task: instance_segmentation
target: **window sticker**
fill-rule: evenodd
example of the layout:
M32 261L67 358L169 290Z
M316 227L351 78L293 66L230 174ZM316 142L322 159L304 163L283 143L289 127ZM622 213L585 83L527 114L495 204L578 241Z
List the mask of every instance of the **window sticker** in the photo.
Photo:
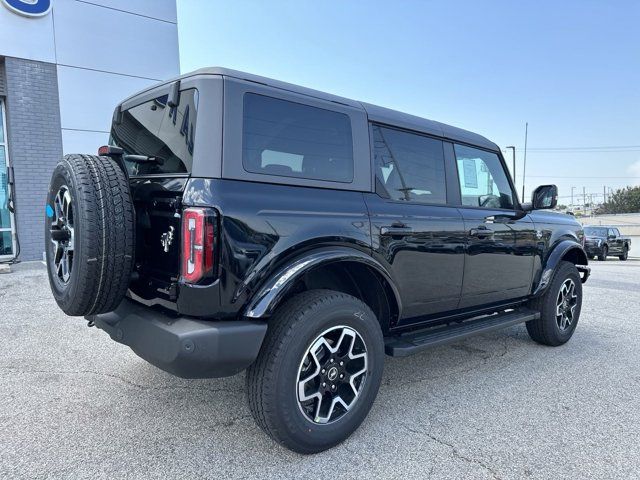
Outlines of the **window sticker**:
M476 167L476 163L475 159L463 159L463 169L465 188L478 188L478 181Z

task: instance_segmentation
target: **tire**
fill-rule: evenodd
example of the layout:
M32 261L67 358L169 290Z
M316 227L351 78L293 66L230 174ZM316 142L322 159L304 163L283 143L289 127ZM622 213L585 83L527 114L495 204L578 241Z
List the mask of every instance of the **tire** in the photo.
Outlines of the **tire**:
M135 242L134 213L127 177L118 165L110 158L88 155L67 155L56 167L53 173L48 192L45 225L45 249L49 281L54 298L59 306L67 315L80 316L104 313L114 310L125 296L133 269Z
M605 261L607 260L608 252L608 246L604 245L602 248L601 254L598 255L598 260L601 261Z
M619 257L620 260L622 261L626 261L628 258L628 247L626 244L623 248L623 252Z
M317 453L339 444L357 429L368 413L378 392L383 370L384 349L382 332L376 317L366 304L347 294L326 290L312 290L297 295L279 308L270 320L267 334L257 359L248 370L246 378L249 407L256 422L268 435L282 445L294 451L305 454ZM358 348L361 339L366 349L366 372L356 377L363 364L363 358L351 361L339 356L331 363L323 364L329 361L329 350L323 345L315 351L321 359L325 375L309 361L309 374L304 373L310 354L312 344L316 344L320 336L337 338L343 327L357 333L359 340L352 334L353 344L345 333L346 342L334 342L340 347L336 355L344 353L343 347L351 342L351 351L362 353ZM317 398L300 404L299 378L308 380L305 384L312 389L310 393L303 389L305 395L311 395L317 382L318 389L326 382L326 391L322 393L324 406L333 404L329 387L331 374L341 375L351 373L359 394L354 397L348 384L340 384L336 376L337 390L350 408L337 404L332 416L325 409L322 415L317 415ZM346 359L344 369L334 373L331 365L338 367L341 358Z
M546 291L543 295L529 302L529 307L540 312L540 318L526 323L527 331L533 340L541 344L551 346L558 346L567 342L573 334L578 323L581 310L582 298L582 283L576 266L572 262L562 261L558 266ZM556 315L560 290L567 282L573 282L575 295L575 308L572 309L571 322L562 329L563 320Z

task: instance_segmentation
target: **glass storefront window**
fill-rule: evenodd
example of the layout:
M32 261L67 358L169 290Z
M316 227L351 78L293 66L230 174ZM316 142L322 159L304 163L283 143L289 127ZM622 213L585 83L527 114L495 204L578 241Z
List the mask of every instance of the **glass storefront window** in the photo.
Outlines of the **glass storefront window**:
M4 151L5 147L0 144L0 229L11 228L10 213L8 209L9 194L8 187L6 156Z
M0 258L11 257L14 253L12 234L12 215L9 209L9 202L10 196L7 171L8 164L4 113L4 101L0 98Z
M12 236L10 231L0 231L0 256L11 256L13 253Z

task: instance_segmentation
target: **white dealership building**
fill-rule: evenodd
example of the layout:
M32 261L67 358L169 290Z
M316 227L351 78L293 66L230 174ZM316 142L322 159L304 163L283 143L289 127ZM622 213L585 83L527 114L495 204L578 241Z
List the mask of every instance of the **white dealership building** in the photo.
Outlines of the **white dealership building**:
M42 259L45 199L51 172L64 153L95 153L99 146L107 143L114 106L125 97L152 84L179 74L179 56L176 7L175 0L0 0L0 261L11 259L19 253L19 260Z

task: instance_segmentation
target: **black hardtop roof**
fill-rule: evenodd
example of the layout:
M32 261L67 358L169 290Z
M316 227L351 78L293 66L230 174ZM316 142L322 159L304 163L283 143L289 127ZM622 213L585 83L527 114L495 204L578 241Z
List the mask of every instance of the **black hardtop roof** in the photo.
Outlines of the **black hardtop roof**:
M390 109L342 97L305 87L265 77L222 67L205 67L169 80L162 83L171 83L177 80L200 75L213 75L224 76L261 84L284 90L362 109L366 112L370 121L391 125L428 134L474 145L491 150L500 151L499 147L493 142L481 135L459 128L431 120ZM146 91L158 87L154 85L144 91L132 96L128 100Z

